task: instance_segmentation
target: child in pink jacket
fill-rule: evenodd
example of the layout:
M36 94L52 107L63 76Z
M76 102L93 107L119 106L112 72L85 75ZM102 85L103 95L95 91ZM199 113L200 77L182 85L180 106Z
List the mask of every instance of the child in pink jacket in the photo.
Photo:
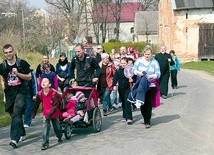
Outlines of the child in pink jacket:
M63 112L62 117L63 115L64 121L70 118L75 116L76 115L75 112L75 106L77 102L77 99L75 95L74 97L72 93L68 93L66 97L67 101L67 104L65 106L66 112Z

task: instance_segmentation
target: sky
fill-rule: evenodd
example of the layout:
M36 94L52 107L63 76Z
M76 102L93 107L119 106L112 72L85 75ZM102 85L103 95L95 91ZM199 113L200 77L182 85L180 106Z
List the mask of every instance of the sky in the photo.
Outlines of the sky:
M39 8L45 8L47 5L45 1L46 0L27 0L29 3L30 7Z

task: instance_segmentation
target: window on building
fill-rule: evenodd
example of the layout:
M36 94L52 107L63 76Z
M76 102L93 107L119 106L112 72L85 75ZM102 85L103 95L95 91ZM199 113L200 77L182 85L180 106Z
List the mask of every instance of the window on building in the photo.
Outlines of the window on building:
M134 29L133 26L130 30L130 33L134 33Z

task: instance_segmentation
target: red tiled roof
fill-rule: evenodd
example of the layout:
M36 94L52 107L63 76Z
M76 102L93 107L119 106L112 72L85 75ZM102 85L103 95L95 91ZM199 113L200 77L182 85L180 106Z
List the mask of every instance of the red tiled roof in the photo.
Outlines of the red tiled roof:
M112 3L108 4L99 4L93 8L93 20L97 22L101 22L106 20L106 22L108 22L112 23L116 22L116 17L115 19L116 11L116 5L115 3ZM134 22L135 14L136 11L142 11L142 4L139 2L132 2L128 3L122 3L120 19L121 22ZM104 19L102 18L103 16L104 18Z

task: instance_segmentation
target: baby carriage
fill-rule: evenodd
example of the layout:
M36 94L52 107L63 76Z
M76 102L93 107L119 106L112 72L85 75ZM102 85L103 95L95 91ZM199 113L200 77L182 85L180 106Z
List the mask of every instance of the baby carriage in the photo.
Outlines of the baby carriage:
M93 130L98 133L101 129L102 123L102 119L100 110L98 106L98 94L96 88L91 87L77 86L73 86L69 88L62 94L61 105L61 113L64 111L65 111L64 106L65 106L67 101L65 99L68 93L70 93L74 94L78 91L79 91L83 92L86 98L87 98L86 103L87 120L86 122L85 119L85 118L78 121L72 124L72 125L66 121L63 121L64 119L61 114L60 120L62 122L60 122L62 130L66 139L70 139L72 134L73 128L83 128L91 126L93 126Z

